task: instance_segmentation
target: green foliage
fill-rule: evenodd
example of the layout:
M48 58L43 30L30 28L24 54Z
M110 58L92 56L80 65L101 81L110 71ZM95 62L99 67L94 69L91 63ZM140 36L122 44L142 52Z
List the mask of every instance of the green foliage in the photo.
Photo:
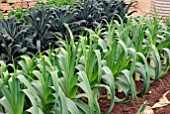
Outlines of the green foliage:
M17 8L15 11L13 10L8 13L8 17L14 16L18 17L16 18L20 20L23 16L24 18L25 14L24 9L20 8Z
M47 0L46 5L52 5L53 4L59 7L63 6L64 5L70 5L72 8L74 6L74 2L76 2L76 0Z
M41 7L47 5L43 2L39 2L39 0L35 5L34 7Z
M2 12L0 12L0 19L2 19L4 17Z
M76 0L48 0L44 3L45 2L38 2L36 3L36 7L48 5L54 5L58 7L60 7L64 5L71 5L69 6L74 7L74 2L76 2Z

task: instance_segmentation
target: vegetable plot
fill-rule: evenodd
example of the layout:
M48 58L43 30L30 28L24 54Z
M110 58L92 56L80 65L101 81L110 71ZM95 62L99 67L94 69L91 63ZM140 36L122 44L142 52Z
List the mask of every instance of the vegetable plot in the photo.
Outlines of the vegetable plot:
M13 12L9 18L0 20L0 51L0 58L6 63L12 63L13 59L16 63L19 59L17 58L23 54L33 55L37 54L40 50L41 52L47 49L54 47L59 47L59 45L56 45L56 41L58 41L57 37L70 41L69 34L64 24L67 23L72 31L74 35L79 35L83 28L87 28L95 30L101 20L106 19L104 20L110 21L113 15L120 15L122 19L126 20L125 16L133 2L130 4L125 4L124 1L114 0L109 1L97 0L86 0L88 1L76 2L74 7L70 7L69 5L65 6L58 7L54 5L37 7L34 7L27 10L16 10L16 14ZM114 20L119 19L115 16ZM66 36L69 39L65 39Z
M74 36L66 23L64 25L68 31L69 37L66 37L66 41L59 37L57 43L60 47L47 50L32 58L26 55L23 55L17 64L10 64L6 65L2 60L0 63L0 71L1 75L0 84L1 91L0 108L1 112L4 112L12 114L30 113L37 114L65 114L69 113L74 114L98 114L102 113L109 114L113 107L115 102L124 103L128 103L135 98L146 93L151 82L157 79L162 78L169 69L170 58L169 39L169 26L159 23L156 17L153 21L151 17L147 17L136 20L129 18L125 24L121 18L117 21L110 21L109 23L105 21L107 27L105 28L100 24L96 30L89 29L85 29L83 35ZM110 106L105 112L101 112L98 100L101 98L110 99ZM135 80L143 82L143 88L138 92L135 84ZM123 92L124 94L123 98L119 98L117 95L118 92ZM100 89L104 89L107 91L104 96ZM9 67L13 70L8 71ZM79 38L74 41L78 36Z

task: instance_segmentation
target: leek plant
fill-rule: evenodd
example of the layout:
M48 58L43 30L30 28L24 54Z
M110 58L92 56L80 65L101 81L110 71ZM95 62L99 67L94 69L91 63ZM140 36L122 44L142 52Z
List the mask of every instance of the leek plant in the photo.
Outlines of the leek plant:
M115 99L115 84L113 75L109 67L102 63L103 62L102 57L102 53L98 47L98 42L96 42L97 40L101 38L95 34L95 32L89 29L87 29L85 30L89 33L89 37L85 36L84 37L80 36L81 40L80 41L81 48L80 46L80 51L82 54L80 59L79 64L77 67L77 69L81 71L85 71L86 73L95 98L100 98L100 91L99 91L101 87L105 88L108 92L108 95L111 99L111 104L107 111L104 113L109 113L113 107ZM102 82L104 83L101 83Z
M8 65L8 66L4 64L5 63L1 61L0 63L1 67L1 73L0 86L1 90L0 92L1 96L0 103L4 108L3 108L0 110L8 114L22 114L23 112L24 107L25 95L22 90L23 88L23 84L21 84L21 83L16 77L17 75L16 70L14 66L15 65ZM8 67L12 67L12 68L14 71L14 73L9 73L7 70Z
M168 38L169 33L167 32L168 28L168 27L163 24L156 18L153 19L149 17L143 17L145 18L141 18L138 20L137 21L130 18L125 25L121 19L120 18L121 22L119 23L116 21L115 20L116 35L121 39L127 44L127 47L135 48L136 51L141 53L145 56L145 60L143 61L150 61L149 66L149 70L148 74L150 78L151 76L153 80L159 79L163 77L165 75L169 68L169 65L167 65L169 62L168 48L167 48L169 41L169 36ZM141 57L137 57L137 61L142 62ZM162 59L164 62L164 63L161 61Z
M145 22L148 29L147 31L148 37L150 41L150 45L151 49L150 53L148 53L150 57L149 57L151 62L150 67L150 72L152 72L155 74L152 74L152 77L155 81L155 79L159 79L163 77L169 69L169 65L167 65L169 62L169 48L168 50L166 43L167 45L169 41L167 35L168 37L167 27L161 23L160 22L159 23L157 18L155 18L152 20L149 18L145 20L147 22ZM163 60L164 62L160 61Z
M121 35L117 33L118 28L113 25L117 22L110 22L112 23L108 24L108 31L102 32L104 33L97 32L97 33L92 36L94 36L99 39L98 40L97 43L99 46L102 53L101 53L103 61L103 63L111 69L112 73L116 80L115 83L118 88L121 88L125 95L126 96L122 99L116 98L116 101L119 102L129 102L136 97L137 94L141 95L145 94L147 91L149 87L150 81L150 77L149 77L147 60L141 52L135 52L137 51L133 48L124 43L123 39L121 39ZM139 92L137 93L136 88L133 77L133 75L136 71L137 72L142 75L141 76L144 82L144 84L143 89ZM132 98L128 100L125 98L129 97L130 93L131 94ZM103 38L105 35L105 39L98 38L101 35L103 35ZM137 58L141 58L142 62L138 61ZM121 26L120 24L119 28Z

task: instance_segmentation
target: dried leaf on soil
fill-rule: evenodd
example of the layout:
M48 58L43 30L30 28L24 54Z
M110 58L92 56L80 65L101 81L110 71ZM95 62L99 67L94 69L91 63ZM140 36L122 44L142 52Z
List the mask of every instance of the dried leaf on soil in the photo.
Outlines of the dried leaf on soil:
M139 114L154 114L154 112L152 108L153 107L147 106L143 112Z
M146 100L141 106L137 113L138 114L154 114L153 109L152 111L152 107L146 105L148 104Z
M153 108L157 108L166 106L170 104L170 102L167 98L166 96L170 91L168 91L158 100L160 101L156 103L151 107Z

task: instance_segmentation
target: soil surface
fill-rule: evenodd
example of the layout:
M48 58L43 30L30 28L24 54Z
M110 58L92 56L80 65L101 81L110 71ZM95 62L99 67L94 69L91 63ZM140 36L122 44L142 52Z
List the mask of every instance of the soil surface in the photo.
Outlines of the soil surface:
M162 79L155 81L152 84L151 82L150 88L148 93L141 97L138 97L135 99L129 104L123 104L115 103L114 107L111 113L109 114L136 114L136 113L140 107L143 103L145 101L147 101L148 105L149 106L153 106L153 104L157 103L162 96L168 91L170 90L170 70ZM170 114L170 105L167 105L167 106L159 108L153 109L154 113L155 114ZM106 110L109 106L109 103L110 101L106 99L100 99L99 102L101 107L101 111L102 111ZM169 101L170 99L170 94L169 92L166 96L168 99ZM137 86L140 86L140 83L137 83Z

